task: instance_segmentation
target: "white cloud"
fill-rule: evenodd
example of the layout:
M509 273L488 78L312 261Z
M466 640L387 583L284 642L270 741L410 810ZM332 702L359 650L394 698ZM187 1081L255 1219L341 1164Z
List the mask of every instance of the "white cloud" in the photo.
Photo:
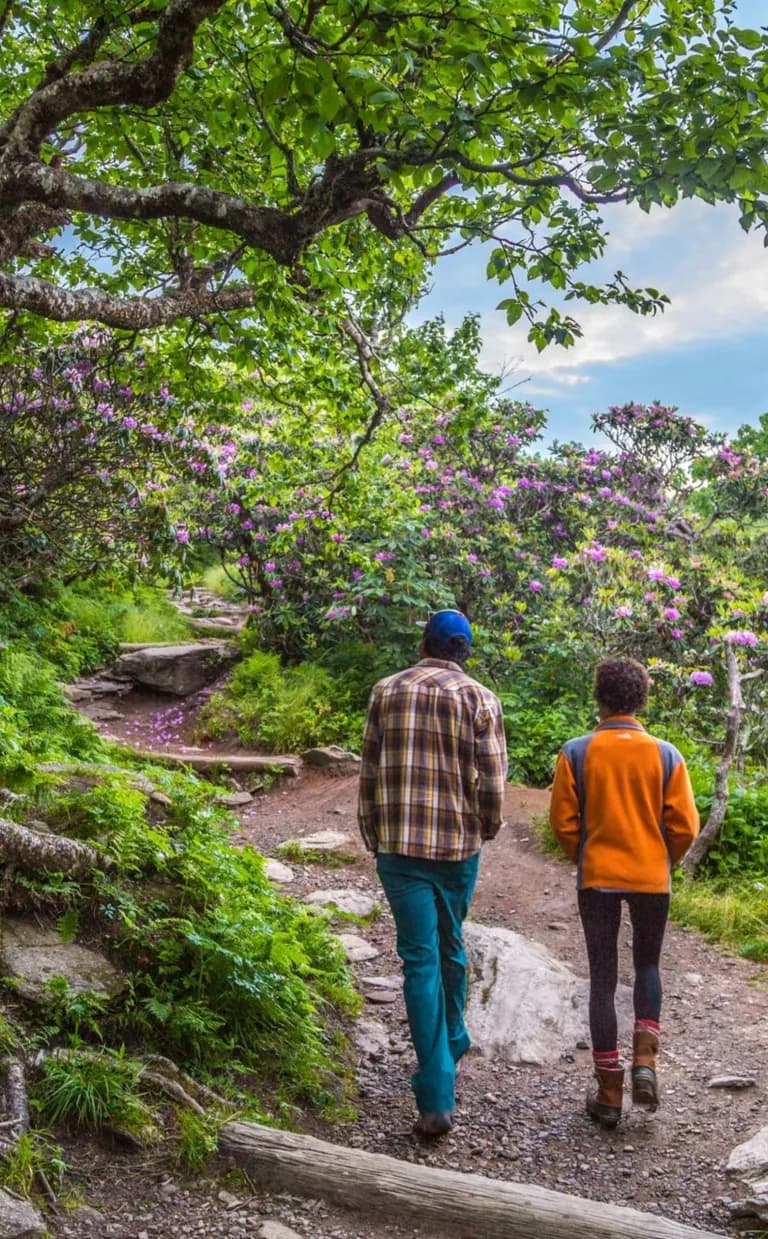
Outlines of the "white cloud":
M672 299L664 313L648 317L636 316L623 307L567 305L582 326L584 334L571 349L551 347L540 355L525 339L525 329L519 324L513 329L506 327L499 312L483 314L483 364L495 371L503 359L514 364L518 375L531 374L534 383L558 390L589 382L595 367L699 342L711 347L712 342L768 326L768 253L762 245L762 236L741 234L732 210L712 210L700 203L684 203L674 211L642 216L640 212L625 210L626 219L619 225L616 249L610 245L607 262L614 262L624 250L630 260L620 259L637 283L659 285ZM649 258L655 270L648 272Z

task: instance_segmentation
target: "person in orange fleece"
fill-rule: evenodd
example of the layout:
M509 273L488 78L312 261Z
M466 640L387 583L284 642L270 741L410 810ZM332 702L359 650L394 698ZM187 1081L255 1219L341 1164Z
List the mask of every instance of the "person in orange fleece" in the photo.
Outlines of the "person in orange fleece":
M558 755L549 814L552 829L566 855L577 864L578 905L585 937L590 973L589 1015L596 1083L588 1092L586 1105L589 1116L606 1128L616 1127L622 1112L624 1069L618 1049L615 997L618 975L618 939L623 899L628 905L633 933L635 1027L633 1041L632 1102L656 1109L659 1097L656 1070L662 993L659 963L670 903L671 868L681 860L698 833L699 821L687 768L676 747L647 733L636 717L646 706L650 683L646 668L631 658L613 658L600 661L595 674L595 693L601 721L592 733L568 741Z

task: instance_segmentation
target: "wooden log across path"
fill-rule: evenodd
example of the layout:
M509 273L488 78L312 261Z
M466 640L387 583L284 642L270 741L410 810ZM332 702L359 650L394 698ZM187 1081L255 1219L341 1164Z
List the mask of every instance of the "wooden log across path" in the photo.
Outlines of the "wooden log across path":
M226 767L231 770L246 773L273 771L281 771L289 777L298 777L302 764L301 758L295 755L233 754L209 752L177 752L131 749L132 753L137 757L150 762L187 766L197 770L206 770Z
M231 1156L262 1187L329 1200L367 1215L391 1219L402 1214L441 1234L459 1234L465 1239L684 1239L723 1239L714 1233L632 1209L571 1196L534 1185L487 1178L479 1175L422 1166L387 1156L335 1145L309 1136L282 1131L249 1122L229 1122L220 1130L220 1151Z

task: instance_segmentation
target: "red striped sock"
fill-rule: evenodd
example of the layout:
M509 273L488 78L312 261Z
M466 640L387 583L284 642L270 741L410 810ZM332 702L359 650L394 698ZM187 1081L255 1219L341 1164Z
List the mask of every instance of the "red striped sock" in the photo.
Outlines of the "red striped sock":
M658 1037L660 1033L660 1024L656 1021L648 1019L640 1019L635 1021L634 1031L649 1031L653 1033Z
M622 1065L618 1049L610 1051L602 1052L593 1051L593 1060L595 1067L610 1070L617 1070L621 1069Z

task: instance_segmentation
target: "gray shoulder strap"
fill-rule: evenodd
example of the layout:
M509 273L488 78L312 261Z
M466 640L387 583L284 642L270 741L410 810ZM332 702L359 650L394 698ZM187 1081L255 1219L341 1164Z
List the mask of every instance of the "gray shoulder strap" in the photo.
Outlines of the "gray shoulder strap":
M579 803L580 817L584 820L586 798L585 791L585 780L584 771L586 754L591 738L591 734L569 740L563 747L562 751L569 761L574 775Z

